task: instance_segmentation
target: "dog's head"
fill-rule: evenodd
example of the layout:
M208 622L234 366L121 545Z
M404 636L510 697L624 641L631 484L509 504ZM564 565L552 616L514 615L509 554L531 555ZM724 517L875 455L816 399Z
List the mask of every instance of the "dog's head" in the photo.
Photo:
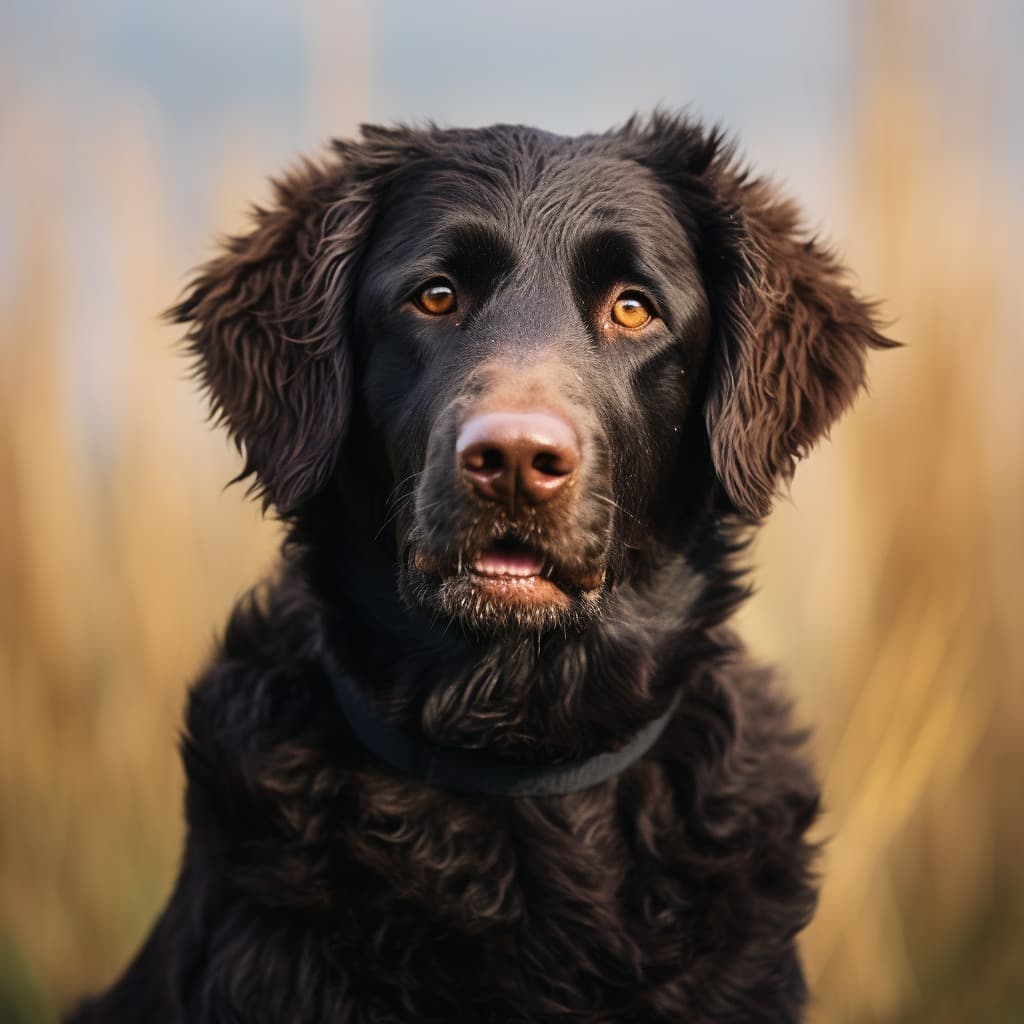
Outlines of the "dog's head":
M699 510L756 521L768 513L776 489L862 386L866 349L884 345L869 306L852 293L834 256L800 230L796 209L767 183L747 178L718 134L689 121L659 116L604 135L566 138L518 127L465 130L366 129L358 143L337 143L325 165L305 164L278 185L274 205L203 270L172 316L191 325L189 341L213 406L246 456L245 471L266 503L294 516L315 496L343 485L349 501L368 502L397 553L400 589L413 604L485 632L583 625L599 613L605 593L644 569L656 549L681 550Z

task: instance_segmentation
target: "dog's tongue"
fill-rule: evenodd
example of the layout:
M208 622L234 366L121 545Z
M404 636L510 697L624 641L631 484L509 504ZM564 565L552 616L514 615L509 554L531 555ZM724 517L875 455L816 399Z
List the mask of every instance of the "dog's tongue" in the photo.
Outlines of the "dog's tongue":
M480 575L495 576L528 577L539 575L544 567L544 560L541 555L524 546L495 546L484 550L474 563L474 570Z

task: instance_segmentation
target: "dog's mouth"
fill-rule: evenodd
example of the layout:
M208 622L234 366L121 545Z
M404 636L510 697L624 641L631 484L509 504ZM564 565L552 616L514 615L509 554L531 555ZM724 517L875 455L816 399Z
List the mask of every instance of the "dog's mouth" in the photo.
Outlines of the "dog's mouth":
M541 545L507 533L492 540L468 556L461 554L455 557L433 557L422 550L413 551L412 565L431 580L453 608L470 607L483 613L486 609L531 612L545 611L553 613L570 608L582 599L592 599L605 581L603 569L571 569Z
M503 538L484 548L473 560L468 572L469 582L475 589L497 601L512 604L543 604L568 605L571 595L560 576L556 576L557 566L541 550L510 538Z
M497 541L483 550L473 562L472 571L480 576L491 578L528 579L540 576L549 568L550 564L541 552L527 545L511 540Z

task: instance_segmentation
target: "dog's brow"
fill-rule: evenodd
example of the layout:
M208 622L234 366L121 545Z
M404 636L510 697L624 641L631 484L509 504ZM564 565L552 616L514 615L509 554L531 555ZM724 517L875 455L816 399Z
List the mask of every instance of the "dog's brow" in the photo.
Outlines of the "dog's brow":
M426 243L416 255L403 275L403 287L409 290L428 277L439 274L450 274L462 283L480 285L508 271L514 262L513 250L507 239L496 226L485 221L468 219L454 221L444 224L434 233L428 233Z
M586 292L598 292L617 282L628 282L644 286L663 299L666 288L666 275L670 268L661 265L644 241L621 229L602 228L582 234L576 242L573 261L577 287Z
M575 242L572 266L578 293L592 300L616 283L634 284L649 291L659 307L659 314L673 330L682 330L692 315L699 311L700 284L695 262L682 229L677 237L666 227L635 232L626 227L601 227L580 233Z
M460 262L485 260L494 263L508 264L512 258L512 250L507 239L496 226L485 221L468 220L452 223L440 236L440 243L447 253L447 259L451 262Z
M617 277L630 276L636 273L638 262L638 247L635 239L620 229L601 228L581 234L575 248L575 260L580 269L585 272L589 281L606 281Z

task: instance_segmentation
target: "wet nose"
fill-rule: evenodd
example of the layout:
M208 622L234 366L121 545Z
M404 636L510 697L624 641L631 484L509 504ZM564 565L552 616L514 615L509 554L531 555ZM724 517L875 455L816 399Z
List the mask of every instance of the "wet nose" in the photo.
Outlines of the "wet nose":
M518 500L533 505L549 500L570 483L580 464L580 451L575 431L569 422L556 414L542 411L495 411L472 416L463 425L456 440L456 455L461 471L479 496L485 499L513 504Z

